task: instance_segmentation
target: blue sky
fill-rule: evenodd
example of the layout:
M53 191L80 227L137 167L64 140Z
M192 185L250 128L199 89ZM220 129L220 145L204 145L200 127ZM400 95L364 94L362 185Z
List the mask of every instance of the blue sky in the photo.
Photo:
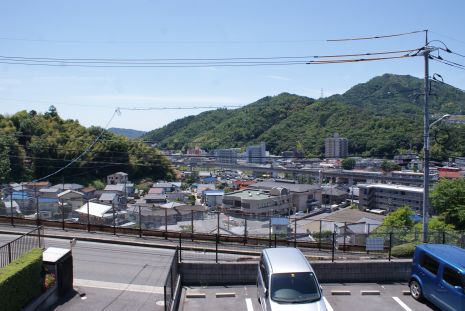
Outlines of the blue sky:
M425 29L431 29L430 39L441 39L454 51L465 55L464 1L423 1L308 1L135 1L22 1L3 1L0 13L0 56L79 58L203 58L293 56L370 52L416 48L424 44L423 34L379 40L331 43L324 40L334 38L390 34ZM318 98L322 89L325 96L344 92L352 86L384 73L409 74L419 77L423 76L423 61L420 57L402 60L352 64L255 67L171 68L86 68L27 66L0 64L0 105L2 114L11 114L24 109L45 112L52 103L64 118L78 119L85 126L96 125L105 126L116 107L176 107L245 105L266 96L287 92ZM196 114L203 110L155 110L151 111L124 111L111 122L110 126L150 130L187 115ZM446 82L465 90L465 71L431 61L431 73L440 73ZM465 64L465 59L442 54L446 58Z

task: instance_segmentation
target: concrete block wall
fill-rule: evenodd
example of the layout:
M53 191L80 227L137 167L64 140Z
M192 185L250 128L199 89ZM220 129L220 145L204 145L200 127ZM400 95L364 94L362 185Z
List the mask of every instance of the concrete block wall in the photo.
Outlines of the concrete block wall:
M328 262L311 262L318 279L322 283L361 282L404 282L409 280L411 268L411 261L366 261ZM204 263L184 262L180 264L180 272L182 276L182 284L190 286L255 284L257 275L257 263Z

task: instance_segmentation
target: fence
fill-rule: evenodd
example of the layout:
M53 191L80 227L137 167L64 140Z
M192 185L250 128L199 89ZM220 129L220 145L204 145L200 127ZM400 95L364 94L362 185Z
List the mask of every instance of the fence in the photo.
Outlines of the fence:
M167 277L164 284L164 310L166 311L170 310L174 310L176 306L175 305L177 302L176 293L177 289L176 289L180 275L179 270L179 253L177 248L173 257Z
M241 260L241 256L255 256L265 247L278 247L282 246L299 247L306 255L318 259L333 260L366 258L379 259L389 259L393 248L403 244L416 244L421 243L422 232L414 227L408 230L400 228L391 229L381 228L375 223L365 222L355 223L330 220L317 220L303 217L276 215L263 215L259 217L252 215L201 211L198 206L185 206L181 209L151 209L135 208L136 214L128 215L128 211L112 205L98 222L94 217L69 218L65 213L56 215L51 219L33 219L13 217L9 213L0 217L0 222L19 224L35 224L39 220L41 225L66 229L77 229L112 233L137 235L141 237L170 239L184 250L192 249L181 256L186 260L221 261ZM453 244L465 248L465 236L463 232L450 230L429 232L429 242ZM377 241L378 246L377 250L366 248L367 242Z
M44 245L42 240L44 235L43 231L43 227L38 227L33 230L10 242L0 247L0 268L4 267L20 257L32 249L37 247L41 247Z

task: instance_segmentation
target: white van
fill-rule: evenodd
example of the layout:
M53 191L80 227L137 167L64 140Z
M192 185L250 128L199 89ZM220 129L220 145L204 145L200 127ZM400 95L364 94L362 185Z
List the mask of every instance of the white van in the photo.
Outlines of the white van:
M258 299L264 311L291 310L310 310L327 311L323 298L322 291L314 272L308 261L298 249L294 248L269 248L262 251L258 269L257 286L257 293Z

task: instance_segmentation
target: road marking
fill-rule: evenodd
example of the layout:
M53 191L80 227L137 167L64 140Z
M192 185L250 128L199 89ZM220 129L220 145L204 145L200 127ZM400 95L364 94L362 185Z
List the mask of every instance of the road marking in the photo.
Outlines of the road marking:
M330 304L329 303L327 299L325 298L327 297L323 297L324 302L328 311L334 311L334 310Z
M131 284L123 283L109 282L90 280L78 279L74 279L74 286L83 287L97 288L113 290L125 291L146 293L159 294L165 293L163 287L158 287L154 286Z
M414 311L408 307L400 298L396 297L392 297L404 310L409 311Z
M254 311L252 303L251 298L246 298L245 301L246 301L247 311Z

